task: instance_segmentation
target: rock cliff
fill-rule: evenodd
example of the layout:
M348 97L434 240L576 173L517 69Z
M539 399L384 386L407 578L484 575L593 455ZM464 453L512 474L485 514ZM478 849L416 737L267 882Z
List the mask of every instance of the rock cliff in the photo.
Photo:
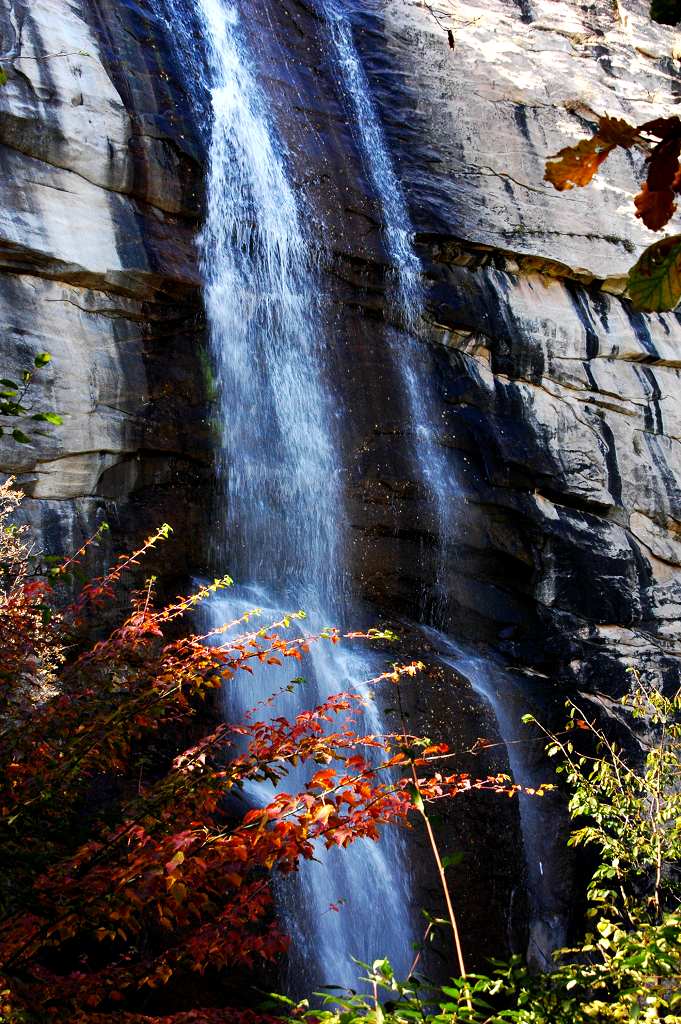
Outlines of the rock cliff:
M462 492L448 531L450 616L467 635L501 645L511 657L570 686L595 686L632 660L675 675L679 603L679 542L678 315L642 316L621 297L626 271L654 236L634 217L631 199L641 175L642 157L619 154L589 189L559 194L542 180L545 156L588 132L602 112L639 121L673 112L679 87L678 36L673 30L650 22L644 0L624 3L499 2L481 5L444 0L351 0L355 33L409 203L428 285L428 330L440 437ZM330 283L347 330L339 332L338 388L346 403L345 443L356 530L357 572L366 594L384 608L415 614L427 548L436 530L405 452L412 441L399 381L385 354L381 322L386 316L380 204L370 188L317 7L303 2L273 5L252 1L243 5L302 196L321 221L334 254Z
M28 446L3 438L1 462L30 497L27 507L51 551L69 549L105 517L117 528L116 545L128 543L175 506L174 524L199 529L190 506L179 497L200 478L208 447L202 420L203 389L199 358L200 295L193 239L200 211L202 176L201 147L181 89L181 76L166 69L173 66L157 18L141 4L18 0L6 5L0 17L2 65L8 80L0 92L0 299L5 332L2 374L13 379L42 350L52 354L52 363L38 374L29 396L35 410L56 409L65 422Z
M575 4L548 2L474 4L393 2L385 6L381 63L393 69L389 76L376 63L376 85L429 262L431 339L448 347L450 374L442 394L449 411L444 441L469 453L464 482L482 532L471 540L487 567L483 574L493 591L483 610L496 618L498 588L526 607L517 622L499 620L509 651L551 674L570 677L570 685L612 688L622 666L632 662L678 678L679 600L679 315L639 316L619 296L624 273L654 236L635 219L630 197L641 177L641 159L622 155L587 189L559 195L541 180L544 158L586 131L605 112L638 122L675 111L679 85L678 34L650 22L645 2ZM533 605L544 639L541 651L527 642L527 597ZM393 100L402 83L406 99L400 112ZM454 49L446 46L445 30L452 30Z
M676 33L648 21L644 0L569 2L558 0L348 0L355 34L412 215L427 288L427 309L417 361L428 384L428 407L456 491L443 524L414 468L422 440L410 416L398 361L411 343L386 297L387 258L382 238L382 215L339 84L320 7L311 0L243 0L241 7L301 199L318 227L328 294L326 328L334 338L333 360L352 533L352 567L360 592L382 616L407 620L433 617L433 581L445 569L437 622L462 641L485 645L545 703L570 691L613 697L627 685L629 666L670 686L678 681L681 598L681 418L678 401L681 331L678 315L638 316L621 296L623 275L652 236L630 213L641 170L637 157L614 156L594 187L559 195L542 181L544 157L586 132L602 112L638 121L673 112L681 84ZM5 85L0 91L0 296L6 329L2 375L12 377L40 350L54 355L35 389L36 406L62 412L65 423L31 447L0 439L2 469L17 475L48 548L71 547L104 516L117 526L122 544L166 518L183 538L169 573L184 575L206 562L211 453L199 276L194 238L200 218L205 156L191 96L191 73L156 5L146 0L12 0L0 18ZM437 730L459 729L462 711L478 708L468 733L491 728L488 711L439 664L417 710ZM485 893L485 842L494 842L495 822L488 818L474 857L467 922L472 930L486 898L495 915L489 952L513 915L514 879L500 874L498 894Z

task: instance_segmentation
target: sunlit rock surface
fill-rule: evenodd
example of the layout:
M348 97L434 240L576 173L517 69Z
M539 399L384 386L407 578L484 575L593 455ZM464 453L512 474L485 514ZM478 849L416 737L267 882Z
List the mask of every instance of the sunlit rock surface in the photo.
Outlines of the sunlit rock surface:
M206 444L198 354L199 281L193 239L200 208L201 156L176 75L174 83L159 55L160 25L139 5L37 1L8 3L0 16L3 63L9 81L0 91L0 304L4 328L2 375L14 379L42 351L51 352L52 362L38 373L28 398L33 411L56 410L65 420L28 446L3 438L0 461L28 494L31 518L42 527L47 547L68 548L104 517L119 529L119 544L169 515L165 508L172 501L191 525L191 513L177 496L196 485ZM132 499L140 524L126 523Z

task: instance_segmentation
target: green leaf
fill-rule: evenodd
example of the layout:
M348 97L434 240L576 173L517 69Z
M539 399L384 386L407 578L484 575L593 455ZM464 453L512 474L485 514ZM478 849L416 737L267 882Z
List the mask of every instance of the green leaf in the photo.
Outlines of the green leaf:
M634 307L638 310L650 312L660 312L674 309L681 298L681 235L675 235L663 239L648 247L628 274L628 293Z
M417 787L413 784L409 784L408 789L413 805L422 813L425 814L425 809L422 797Z
M0 69L0 86L4 86L7 82L8 80L7 73L3 70L5 69Z
M0 384L4 387L9 388L14 390L18 390L20 385L16 382L12 380L4 378L0 378Z
M13 438L18 442L24 444L32 444L31 439L22 431L18 428L15 428L12 432Z
M36 368L42 368L50 362L52 358L51 354L47 352L44 352L37 355L34 360L34 364Z
M465 855L463 851L455 851L454 853L446 855L442 859L443 868L457 867L463 860Z
M39 413L33 415L32 419L37 421L48 422L55 425L61 425L63 421L62 417L55 413Z

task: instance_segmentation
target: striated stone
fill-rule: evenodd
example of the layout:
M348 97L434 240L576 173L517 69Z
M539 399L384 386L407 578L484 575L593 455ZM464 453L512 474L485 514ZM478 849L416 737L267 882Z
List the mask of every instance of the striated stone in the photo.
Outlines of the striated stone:
M12 378L31 366L36 353L48 351L53 361L37 372L28 397L32 411L58 411L64 421L22 446L6 436L0 442L0 463L30 495L30 514L47 546L60 551L78 546L104 516L113 523L116 548L138 541L142 532L172 517L178 527L190 523L193 511L181 495L190 465L193 494L210 446L204 420L201 353L199 279L194 243L202 176L200 145L177 84L159 70L172 64L161 25L151 8L40 0L29 4L15 0L0 14L0 33L8 80L0 92L0 304L6 334L2 374ZM167 469L158 485L141 464L161 457ZM125 506L132 501L140 521L127 531ZM171 505L160 517L152 485ZM144 53L156 52L156 70ZM183 531L188 554L193 538ZM178 547L178 572L183 559Z

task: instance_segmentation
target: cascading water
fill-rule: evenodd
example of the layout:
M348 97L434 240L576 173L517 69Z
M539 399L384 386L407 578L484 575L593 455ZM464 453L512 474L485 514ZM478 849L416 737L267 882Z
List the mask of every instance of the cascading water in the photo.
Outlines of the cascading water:
M383 210L383 232L386 249L391 262L393 278L390 297L397 312L408 328L415 328L422 313L424 295L421 282L421 264L413 246L413 231L400 182L396 174L386 142L384 131L373 101L369 83L353 39L352 29L340 0L322 0L322 9L326 16L334 51L335 64L341 77L339 83L354 116L355 132L366 170Z
M422 266L413 244L414 232L401 183L397 177L383 128L372 97L369 83L353 38L352 28L338 0L326 0L325 8L334 50L335 64L340 74L340 85L353 116L355 135L367 174L382 207L384 244L390 263L388 278L388 299L392 317L403 325L404 334L388 327L387 339L404 385L413 440L412 451L416 470L433 506L439 540L439 559L436 569L435 598L438 602L443 585L443 563L449 519L449 507L458 490L445 454L439 442L434 410L432 359L426 346L416 340L424 308L424 292L421 278Z
M263 606L265 623L294 604L305 608L314 629L358 615L349 598L344 553L345 531L338 456L325 373L322 286L317 268L317 248L303 228L303 214L288 178L285 152L279 141L243 35L236 5L228 0L198 0L192 13L180 0L167 0L167 17L174 35L191 44L193 16L204 54L198 87L210 97L211 117L206 218L200 241L206 307L219 397L219 426L222 440L216 558L240 583L234 597L213 601L208 613L219 622L232 619L248 607ZM319 984L355 985L358 971L350 956L366 961L388 955L398 971L407 971L411 950L409 883L399 839L386 835L381 843L357 842L348 851L318 851L319 862L304 862L297 876L278 885L280 911L292 939L291 989L303 992ZM315 644L306 673L308 680L271 711L291 717L318 700L376 674L370 653L327 651ZM289 681L285 668L267 670L229 691L226 713L234 719ZM368 731L382 732L381 715L371 705L364 722ZM299 789L305 780L293 774L286 788ZM339 915L328 910L341 900L347 904ZM269 793L251 793L253 800L266 799Z
M210 334L219 395L221 493L215 532L216 561L241 581L235 597L213 603L211 614L221 622L254 605L263 606L265 622L292 604L305 606L314 627L340 621L358 622L345 565L346 537L341 476L324 352L333 339L326 334L319 247L303 228L305 213L290 184L286 159L242 32L236 4L227 0L164 0L170 32L186 51L186 66L196 77L196 94L204 98L210 126L206 219L200 242ZM342 0L316 0L328 26L332 60L369 179L382 206L390 309L389 348L404 383L415 469L429 500L439 544L429 621L442 628L443 573L452 526L464 509L460 487L440 440L440 409L430 351L418 338L424 305L420 266L406 203ZM379 845L366 843L322 856L321 863L305 863L296 881L279 886L279 907L293 939L290 988L300 992L322 983L353 985L358 974L349 956L367 960L388 954L399 974L409 965L412 933L409 909L409 882L400 841L388 834ZM512 721L522 713L522 701L501 676L492 687L488 668L441 635L439 651L492 706L519 782L531 781L513 749ZM328 694L376 674L369 653L317 651L313 655L307 685L298 688L276 712L290 716ZM535 922L555 923L541 903L551 865L539 828L525 809L523 827ZM275 669L231 691L226 713L236 719L288 679ZM381 717L375 706L367 714L367 729L382 731ZM341 915L327 912L340 899L348 902ZM303 780L295 777L288 788L297 788Z
M435 629L422 627L423 631L438 652L439 659L469 681L472 688L485 702L494 714L501 738L507 749L509 765L514 781L521 786L537 789L547 781L546 767L542 757L537 757L537 737L522 724L522 718L528 709L528 694L498 658L491 654L471 650ZM566 943L567 934L564 906L564 857L565 837L560 829L556 829L552 810L545 801L522 794L519 799L521 829L524 841L529 909L528 962L544 970L551 968L551 951Z
M426 346L417 338L424 307L424 296L420 280L421 265L413 244L414 233L401 184L395 172L385 136L353 38L352 29L338 0L326 0L326 11L337 64L341 74L341 86L354 117L356 137L368 176L382 205L384 242L392 268L392 285L389 289L393 316L403 324L403 333L392 332L391 349L401 374L409 411L415 469L432 505L438 537L438 554L431 600L422 601L422 612L428 604L432 624L444 628L445 569L448 558L447 546L465 510L465 497L440 439L437 423L439 416L432 359ZM556 896L561 889L557 872L564 840L547 820L541 807L527 797L521 799L521 825L527 869L530 916L529 960L544 969L551 964L550 953L565 941L565 920ZM492 709L508 752L510 766L517 783L534 788L547 779L538 777L518 742L522 715L528 710L527 695L496 662L465 650L442 632L422 627L431 640L436 638L442 661L459 671Z

